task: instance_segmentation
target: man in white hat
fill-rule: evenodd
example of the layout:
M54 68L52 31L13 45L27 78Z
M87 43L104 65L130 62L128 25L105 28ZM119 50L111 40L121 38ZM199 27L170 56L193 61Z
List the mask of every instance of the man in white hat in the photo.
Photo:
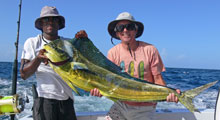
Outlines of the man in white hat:
M108 31L111 36L116 39L121 40L121 43L115 46L108 51L108 57L112 62L121 67L124 71L128 72L131 76L145 80L152 83L161 85L166 86L166 84L162 77L161 72L165 71L165 68L162 62L162 60L157 49L153 45L140 41L135 40L142 35L145 26L141 22L135 21L134 17L128 12L124 12L119 14L117 18L113 21L109 23L108 27ZM122 101L118 101L113 104L110 110L106 119L111 120L153 120L156 106L156 102L138 102ZM178 99L173 93L166 97L168 102L178 102ZM90 91L90 95L102 97L98 89L94 89ZM176 91L180 94L180 89Z
M59 39L66 39L59 36L57 31L65 27L65 20L63 16L59 15L58 11L57 11L56 7L44 6L41 11L40 17L36 19L35 24L36 28L42 31L42 34L35 36L37 37L32 37L26 40L23 50L21 58L21 65L20 70L21 76L24 80L26 79L35 73L36 77L37 85L37 96L34 101L33 110L33 116L34 120L76 120L75 111L73 105L73 98L72 89L63 81L59 75L54 72L52 68L48 64L48 59L44 54L45 50L42 49L44 45L54 40Z

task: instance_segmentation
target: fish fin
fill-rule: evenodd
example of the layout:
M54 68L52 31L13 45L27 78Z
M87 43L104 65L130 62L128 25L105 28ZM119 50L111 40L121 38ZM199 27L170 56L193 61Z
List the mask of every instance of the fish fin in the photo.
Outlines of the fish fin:
M64 79L63 79L68 85L77 95L81 96L81 95L76 88L73 83L68 80Z
M74 38L68 41L70 42L70 43L74 45L77 40L78 39Z
M119 100L112 97L107 97L114 102L117 102Z
M72 66L71 64L73 70L88 70L87 66L85 64L78 62L71 62Z
M81 95L73 84L71 83L73 85L70 86L75 93L80 96L81 96Z
M106 97L114 102L118 101L119 100L113 97L109 97L111 96L105 94L105 92L104 92L100 90L99 90L101 94L102 95Z
M200 94L200 93L206 89L207 89L212 86L216 84L218 81L213 81L215 82L212 82L202 86L189 90L182 92L179 98L179 100L189 111L194 112L200 112L198 109L197 110L193 104L192 99L196 96Z

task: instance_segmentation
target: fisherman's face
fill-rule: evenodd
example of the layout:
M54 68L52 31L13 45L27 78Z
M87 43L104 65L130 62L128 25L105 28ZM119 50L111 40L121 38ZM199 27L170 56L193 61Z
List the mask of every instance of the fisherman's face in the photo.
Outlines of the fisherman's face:
M52 35L57 35L59 28L59 21L60 23L59 18L55 17L46 17L41 19L41 24L43 32L49 35L54 36Z
M126 21L122 21L118 22L118 24L116 26L116 34L120 39L122 42L123 43L129 43L134 40L135 40L135 35L136 37L137 30L134 23L124 20Z

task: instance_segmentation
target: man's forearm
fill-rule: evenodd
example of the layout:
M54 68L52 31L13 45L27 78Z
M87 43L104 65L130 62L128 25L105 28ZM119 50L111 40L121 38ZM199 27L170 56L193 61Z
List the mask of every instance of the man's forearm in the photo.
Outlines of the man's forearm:
M163 79L161 74L157 75L152 76L154 77L154 83L159 85L166 86L166 83Z
M20 74L21 72L21 78L25 80L26 79L35 73L41 62L41 60L37 58L36 58L31 61L23 59L21 61Z

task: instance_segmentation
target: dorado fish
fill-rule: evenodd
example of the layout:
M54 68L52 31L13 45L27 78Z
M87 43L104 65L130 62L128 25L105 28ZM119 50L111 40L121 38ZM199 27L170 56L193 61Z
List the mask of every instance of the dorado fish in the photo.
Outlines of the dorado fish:
M48 57L50 66L54 69L54 71L62 77L62 78L74 91L78 93L75 87L81 88L86 91L90 91L91 89L98 88L101 94L112 100L114 100L144 102L161 101L165 101L169 93L174 93L178 98L181 103L191 112L198 111L192 103L192 99L204 90L212 86L217 83L217 81L209 83L205 85L195 88L191 90L185 91L180 94L177 93L176 90L168 87L154 84L147 82L137 78L134 78L127 74L121 71L119 67L110 61L92 44L87 44L87 42L92 42L87 38L74 39L76 40L71 42L66 40L56 40L45 45L44 48L47 52L44 54ZM88 41L83 44L77 45L77 40L83 40ZM85 52L85 48L87 48L87 52ZM81 49L81 47L85 47Z
M119 74L124 77L131 79L135 79L134 80L143 82L147 83L147 81L139 79L134 78L132 77L127 73L122 71L121 67L118 66L105 57L94 45L90 39L88 39L87 34L84 30L81 30L79 35L76 34L75 38L74 38L70 41L73 46L85 57L92 63L94 63L94 64L110 71L114 73Z

